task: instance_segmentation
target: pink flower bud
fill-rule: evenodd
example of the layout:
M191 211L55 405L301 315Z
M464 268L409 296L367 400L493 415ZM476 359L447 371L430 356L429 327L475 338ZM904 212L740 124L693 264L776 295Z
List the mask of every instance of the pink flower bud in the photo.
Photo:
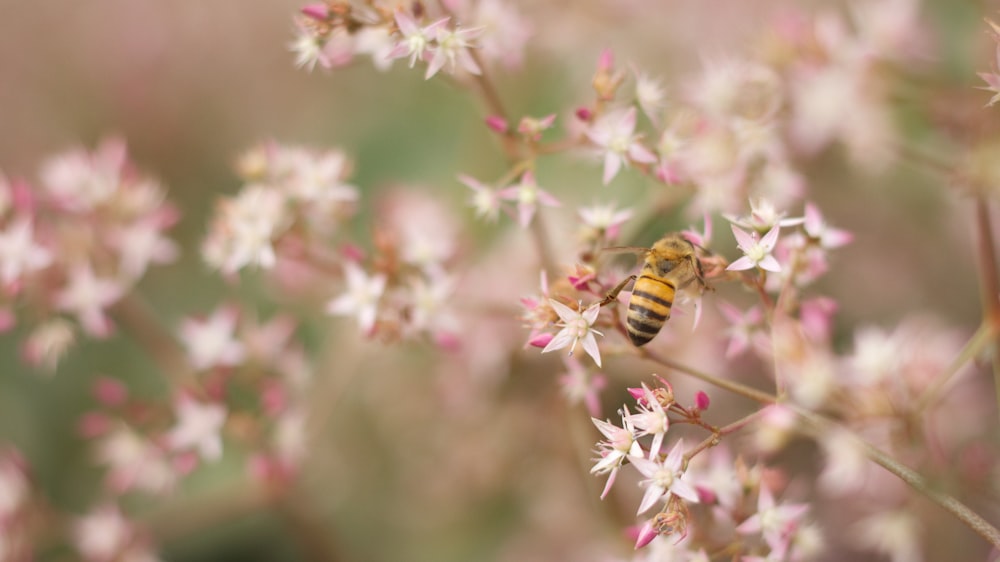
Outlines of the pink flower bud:
M603 50L600 55L598 61L598 70L605 71L611 71L614 65L614 52L609 48Z
M329 17L329 10L326 4L322 3L313 3L302 7L300 11L304 15L318 21L326 21Z
M284 410L287 405L287 394L282 386L275 384L268 384L263 390L261 397L261 403L264 410L269 416L277 416Z
M495 115L489 115L485 120L486 125L492 130L498 133L505 134L508 130L508 123L502 117Z
M173 467L177 474L182 476L189 474L195 470L199 463L199 458L197 452L193 451L178 454L173 460Z
M658 533L653 524L652 520L645 523L636 535L636 541L634 547L637 550L646 546L658 535Z
M86 412L79 420L77 426L78 433L85 438L93 438L101 435L107 432L110 428L112 424L110 419L105 414L98 412Z
M628 387L627 391L637 402L641 404L645 404L644 393L645 393L644 389L640 387L638 388Z
M593 112L588 108L584 107L580 107L574 112L576 117L580 120L586 122L590 122L593 117Z
M127 399L128 395L126 387L119 381L108 377L103 376L98 378L93 387L92 392L97 401L106 406L118 406L123 404Z
M341 255L346 259L353 262L359 263L363 261L365 256L364 250L359 246L352 244L345 244L341 246L340 251Z
M710 405L710 398L706 393L702 391L697 391L695 398L695 407L700 411L704 411L708 409Z
M535 347L541 348L545 348L551 341L554 337L554 335L549 333L540 333L528 340L528 345Z
M457 334L445 331L441 331L434 334L434 343L441 349L448 352L458 352L461 348L461 341Z
M702 503L710 505L716 503L718 498L715 492L709 488L702 486L697 486L696 484L695 489L698 495L699 501Z

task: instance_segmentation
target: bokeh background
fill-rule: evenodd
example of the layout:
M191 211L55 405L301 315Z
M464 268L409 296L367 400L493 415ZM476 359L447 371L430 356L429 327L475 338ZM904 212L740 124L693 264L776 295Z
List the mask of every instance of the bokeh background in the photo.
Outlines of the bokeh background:
M310 436L310 457L298 491L308 503L306 520L256 498L238 451L195 475L164 505L135 507L154 525L165 561L316 559L335 551L342 560L516 560L595 559L629 552L608 521L634 504L596 501L600 482L585 474L588 443L598 438L582 413L570 424L555 379L561 363L511 352L510 371L464 388L445 387L432 352L412 344L387 350L358 339L352 323L289 304L251 274L233 286L203 265L197 250L216 200L240 187L231 165L243 150L262 140L344 148L357 164L351 181L362 189L362 210L354 228L363 238L378 194L401 184L420 186L452 208L484 248L525 243L509 224L489 228L474 222L456 172L491 178L503 172L503 155L483 125L479 102L443 80L426 81L400 63L381 74L366 60L333 72L297 70L288 49L297 2L99 0L42 2L0 1L0 156L0 168L9 176L34 178L38 165L48 154L78 145L91 146L110 134L122 135L139 166L162 180L184 217L174 233L184 252L178 263L155 269L138 288L165 326L175 326L187 315L207 313L222 301L235 301L266 314L285 305L304 322L299 334L331 383L317 386L330 397ZM871 174L845 165L845 156L833 149L803 164L815 199L831 220L863 241L838 254L835 275L819 286L842 303L837 323L843 348L857 325L892 327L919 310L967 336L978 324L980 312L970 221L971 203L947 179L899 161ZM513 115L564 112L585 98L597 56L604 47L671 84L701 67L704 57L739 51L770 17L792 4L809 9L843 9L835 2L564 1L521 3L535 33L521 72L499 71L495 80ZM70 513L85 511L102 476L75 430L79 416L93 406L89 388L99 374L123 379L134 393L154 399L167 393L150 360L124 335L76 348L51 377L34 372L19 362L17 332L0 337L0 441L14 443L25 455L48 502ZM989 94L972 90L991 57L981 18L997 8L985 2L942 1L923 4L929 57L922 64L942 92L937 123L900 102L896 119L911 138L950 158L958 136L938 132L972 114L990 124L978 110ZM625 174L610 188L601 187L597 165L559 158L542 164L547 189L570 202L588 202L609 192L625 205L648 185L635 174ZM942 514L932 553L970 534ZM636 237L647 243L665 230L688 226L681 217L665 217ZM526 270L508 282L512 301L534 290L537 280ZM614 381L605 402L609 416L623 400L622 388L627 380ZM479 263L473 246L468 261L495 276L514 275L501 264ZM69 551L56 545L39 550L41 560L71 559ZM817 452L805 448L797 465L808 471ZM973 537L969 553L986 553Z

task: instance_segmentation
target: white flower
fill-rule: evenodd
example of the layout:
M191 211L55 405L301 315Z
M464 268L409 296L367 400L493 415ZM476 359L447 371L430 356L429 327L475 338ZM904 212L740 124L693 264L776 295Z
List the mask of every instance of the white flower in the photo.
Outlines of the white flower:
M335 315L357 315L360 330L366 334L370 333L375 324L378 302L384 291L387 279L382 273L369 277L362 269L352 262L346 262L344 268L348 288L344 294L330 301L327 306L327 313Z
M47 267L52 261L52 254L48 249L36 243L33 237L31 219L26 217L20 217L9 225L7 229L0 233L0 280L5 284L10 284L24 275Z
M600 332L593 330L592 326L601 309L598 302L585 309L582 313L552 299L548 299L550 304L560 317L563 327L541 352L544 353L564 348L569 346L571 356L578 342L580 342L586 353L592 357L597 365L601 367L601 359L599 349L594 334L604 335Z
M227 410L222 404L201 403L189 398L181 398L176 404L177 423L170 431L167 436L167 441L172 450L185 450L191 448L197 448L203 459L210 460L218 460L222 454L222 441L220 433L227 417Z
M604 150L604 165L603 182L607 184L614 178L623 164L627 164L629 159L642 163L652 163L656 161L656 156L641 144L638 136L634 133L636 122L636 111L633 106L625 110L618 110L607 114L600 118L586 133L589 139L596 145Z
M738 259L728 266L727 270L736 271L750 269L755 267L774 272L780 272L781 268L779 263L771 254L777 241L781 226L775 225L759 240L756 232L748 233L735 226L731 227L740 249L744 252L744 256Z
M636 440L635 429L633 425L627 408L622 408L622 427L616 426L607 421L592 418L592 422L605 437L607 441L602 441L597 444L598 450L601 456L596 464L591 468L590 473L595 474L610 473L601 496L602 500L606 496L614 482L618 471L627 457L642 457L642 448Z
M186 319L180 329L180 337L187 351L190 362L196 370L205 370L217 366L233 366L242 362L245 354L243 344L234 338L237 320L237 313L233 308L221 307L205 320Z
M646 488L644 495L639 507L637 514L642 514L654 505L657 500L665 497L669 499L672 494L696 504L699 500L696 490L689 484L682 479L683 473L681 469L683 453L683 440L680 440L661 463L640 456L630 456L629 460L647 479L640 482L640 486Z
M107 335L111 329L110 322L104 313L105 309L120 299L124 293L124 288L119 282L109 279L98 278L88 264L74 267L70 272L67 286L57 293L55 300L57 307L61 310L75 313L84 329L89 333L99 336Z

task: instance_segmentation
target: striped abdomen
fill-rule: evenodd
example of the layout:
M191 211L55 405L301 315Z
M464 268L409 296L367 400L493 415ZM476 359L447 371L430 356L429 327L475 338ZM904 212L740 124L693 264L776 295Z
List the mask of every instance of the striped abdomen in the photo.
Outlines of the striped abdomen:
M662 277L655 277L644 271L642 275L635 281L626 316L626 324L629 337L634 345L641 346L647 343L657 335L670 315L670 311L676 290L674 282L670 279Z

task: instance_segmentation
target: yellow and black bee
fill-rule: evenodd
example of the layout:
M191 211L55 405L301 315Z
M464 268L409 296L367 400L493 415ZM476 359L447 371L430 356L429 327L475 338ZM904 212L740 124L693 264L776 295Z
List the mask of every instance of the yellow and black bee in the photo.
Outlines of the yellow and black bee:
M696 280L703 289L709 287L704 279L703 270L694 245L679 233L671 233L664 236L650 248L628 247L615 247L604 250L611 252L630 252L644 255L644 262L639 276L632 275L624 280L609 293L602 304L611 303L630 280L635 281L626 316L626 327L628 335L634 345L641 346L652 340L659 332L669 317L676 293Z

